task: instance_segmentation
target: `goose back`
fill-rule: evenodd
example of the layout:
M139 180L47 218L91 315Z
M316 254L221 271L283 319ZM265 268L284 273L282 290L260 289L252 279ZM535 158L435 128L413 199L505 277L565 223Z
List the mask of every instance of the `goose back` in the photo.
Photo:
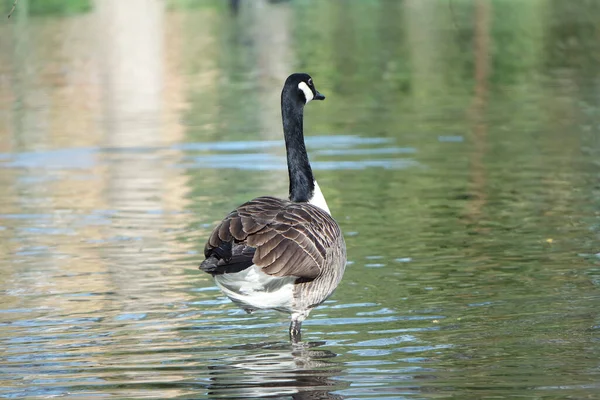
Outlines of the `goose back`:
M312 280L321 275L334 248L340 245L339 240L343 240L339 226L331 216L319 208L307 203L297 203L286 200L266 196L257 198L243 204L230 213L213 231L204 249L206 260L201 264L201 269L214 275L240 271L253 265L259 266L265 274L279 277L292 276L305 280Z

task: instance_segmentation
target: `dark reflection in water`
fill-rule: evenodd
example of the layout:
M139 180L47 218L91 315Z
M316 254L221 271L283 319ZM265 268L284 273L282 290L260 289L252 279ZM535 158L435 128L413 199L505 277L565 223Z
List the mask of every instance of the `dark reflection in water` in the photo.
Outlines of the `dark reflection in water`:
M316 346L322 346L326 342L311 342L294 345L278 343L263 343L235 346L232 350L243 350L241 355L220 359L218 363L208 366L211 383L208 386L208 396L234 398L286 398L311 400L324 399L343 399L344 397L331 392L349 387L349 383L333 379L342 373L342 366L331 360L336 354L326 349L318 350Z
M0 23L0 255L0 398L310 398L314 399L485 398L595 398L598 393L600 281L600 71L600 2L547 0L404 1L309 1L69 0L54 2L20 0L12 20ZM285 196L287 183L279 101L281 83L291 71L309 71L328 100L306 107L307 145L316 175L347 240L349 264L340 289L305 322L304 343L294 348L286 339L287 318L272 311L248 315L235 308L197 268L205 239L219 217L250 198L267 194Z

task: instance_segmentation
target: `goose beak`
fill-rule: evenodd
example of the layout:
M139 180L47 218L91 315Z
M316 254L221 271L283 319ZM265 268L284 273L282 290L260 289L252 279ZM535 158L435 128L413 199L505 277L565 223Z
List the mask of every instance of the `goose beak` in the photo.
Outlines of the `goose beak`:
M324 100L325 98L325 96L319 92L317 90L314 97L314 100Z

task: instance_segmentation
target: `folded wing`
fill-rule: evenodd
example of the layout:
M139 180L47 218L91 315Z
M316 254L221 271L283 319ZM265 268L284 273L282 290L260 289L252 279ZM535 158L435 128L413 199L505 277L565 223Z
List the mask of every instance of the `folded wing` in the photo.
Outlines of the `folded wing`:
M267 274L278 277L293 276L309 280L316 278L324 268L327 257L327 252L334 244L341 234L339 227L330 215L319 208L307 203L296 203L271 197L260 197L242 205L228 215L213 231L205 247L206 259L199 268L214 275L226 273L238 272L253 265L257 265Z

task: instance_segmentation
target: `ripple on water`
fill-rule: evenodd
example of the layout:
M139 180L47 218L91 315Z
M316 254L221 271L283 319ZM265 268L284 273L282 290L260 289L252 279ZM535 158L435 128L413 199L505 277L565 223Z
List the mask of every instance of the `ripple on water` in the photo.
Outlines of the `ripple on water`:
M168 12L137 25L127 18L113 18L107 28L133 28L137 33L121 38L151 41L135 50L165 60L153 38L162 37L172 65L147 84L165 80L165 90L145 94L146 84L119 87L119 72L137 57L98 61L89 19L115 15L110 13L29 18L26 29L0 36L1 43L15 41L15 55L0 74L1 149L0 177L0 398L171 398L382 399L427 398L597 398L600 323L598 319L599 264L597 98L598 8L582 2L451 2L460 16L493 14L491 29L486 18L450 18L445 7L414 7L415 2L294 2L293 8L265 3L248 18L253 2L247 1L236 18L223 7L193 7L171 0ZM251 195L286 192L284 140L237 140L280 133L277 100L270 111L263 96L270 83L260 65L270 64L262 43L244 38L274 13L293 21L292 42L314 44L317 54L327 54L314 76L343 71L344 80L330 80L332 101L310 118L310 132L339 133L305 137L313 166L347 239L349 259L346 275L336 293L304 323L302 343L292 345L288 338L289 317L273 312L243 313L218 291L210 277L197 270L203 245L216 220ZM472 48L474 27L482 27L495 56L489 85L466 75L482 61L465 49ZM154 146L119 146L124 136L140 143L168 143ZM435 17L435 28L419 23L428 13ZM138 11L125 0L107 5ZM153 70L146 67L134 80L141 83ZM531 57L510 56L531 48ZM519 18L504 18L509 10Z

